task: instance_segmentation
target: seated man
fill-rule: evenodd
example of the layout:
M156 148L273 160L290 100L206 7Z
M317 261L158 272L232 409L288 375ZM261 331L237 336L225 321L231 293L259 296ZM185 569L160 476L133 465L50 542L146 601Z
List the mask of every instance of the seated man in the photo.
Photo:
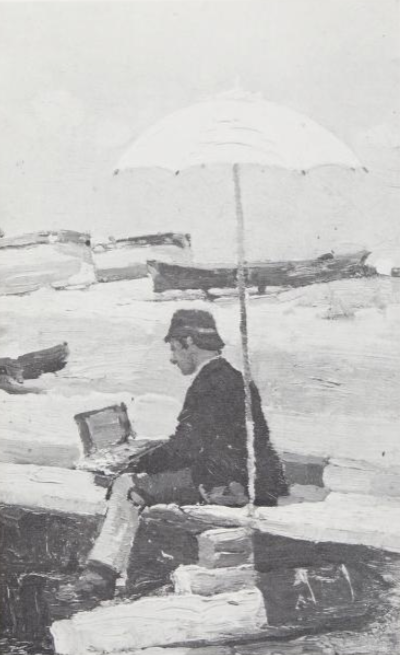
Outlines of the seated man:
M138 526L140 511L145 506L160 503L192 504L196 502L238 506L247 505L247 457L243 375L221 356L224 344L218 333L213 316L209 312L198 310L178 310L174 315L165 341L171 345L171 364L177 365L183 375L196 375L187 393L175 433L162 445L132 463L131 472L120 475L113 484L108 511L100 534L91 553L85 570L74 587L59 590L63 599L94 598L105 600L113 597L116 579L126 571L130 551ZM269 430L262 411L260 395L255 385L251 383L256 461L256 504L274 506L279 496L288 494L280 461L269 440Z

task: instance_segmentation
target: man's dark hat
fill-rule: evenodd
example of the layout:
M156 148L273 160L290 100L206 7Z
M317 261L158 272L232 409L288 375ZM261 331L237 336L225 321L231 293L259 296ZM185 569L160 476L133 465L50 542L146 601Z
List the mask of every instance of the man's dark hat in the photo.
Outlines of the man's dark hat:
M218 332L214 318L211 313L203 310L177 310L173 315L168 333L165 338L166 343L174 339L178 339L190 336L199 348L207 350L221 350L225 345Z

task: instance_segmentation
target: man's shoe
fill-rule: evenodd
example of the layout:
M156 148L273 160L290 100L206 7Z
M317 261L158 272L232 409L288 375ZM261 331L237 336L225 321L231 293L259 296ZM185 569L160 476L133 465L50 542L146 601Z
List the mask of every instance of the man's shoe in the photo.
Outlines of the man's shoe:
M114 570L100 563L94 562L90 562L84 570L76 582L61 585L55 594L55 601L63 606L69 607L74 611L90 610L102 601L110 600L114 598L116 582L118 575Z

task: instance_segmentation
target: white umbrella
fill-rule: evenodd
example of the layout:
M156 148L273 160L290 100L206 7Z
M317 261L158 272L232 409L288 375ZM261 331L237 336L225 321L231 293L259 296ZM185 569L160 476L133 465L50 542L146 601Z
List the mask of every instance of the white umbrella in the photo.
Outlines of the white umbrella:
M251 374L249 361L246 304L244 220L241 193L239 164L249 163L305 172L312 168L328 165L356 169L362 166L352 151L331 133L300 113L262 99L258 95L240 94L236 93L209 101L199 103L171 114L143 133L129 148L121 159L115 172L139 168L165 168L176 173L185 168L208 164L228 164L232 166L236 208L238 255L238 285L241 319L240 324L243 358L248 461L249 503L251 511L255 500L255 465L254 426L252 418L250 386Z

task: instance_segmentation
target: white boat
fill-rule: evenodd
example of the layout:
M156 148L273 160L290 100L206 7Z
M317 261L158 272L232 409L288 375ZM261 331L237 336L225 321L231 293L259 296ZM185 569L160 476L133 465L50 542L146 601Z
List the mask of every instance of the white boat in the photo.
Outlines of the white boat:
M23 234L12 237L2 237L0 243L0 295L25 294L47 286L58 288L63 288L71 286L87 286L95 282L94 270L90 245L90 238L89 234L65 230L59 231L45 231Z

